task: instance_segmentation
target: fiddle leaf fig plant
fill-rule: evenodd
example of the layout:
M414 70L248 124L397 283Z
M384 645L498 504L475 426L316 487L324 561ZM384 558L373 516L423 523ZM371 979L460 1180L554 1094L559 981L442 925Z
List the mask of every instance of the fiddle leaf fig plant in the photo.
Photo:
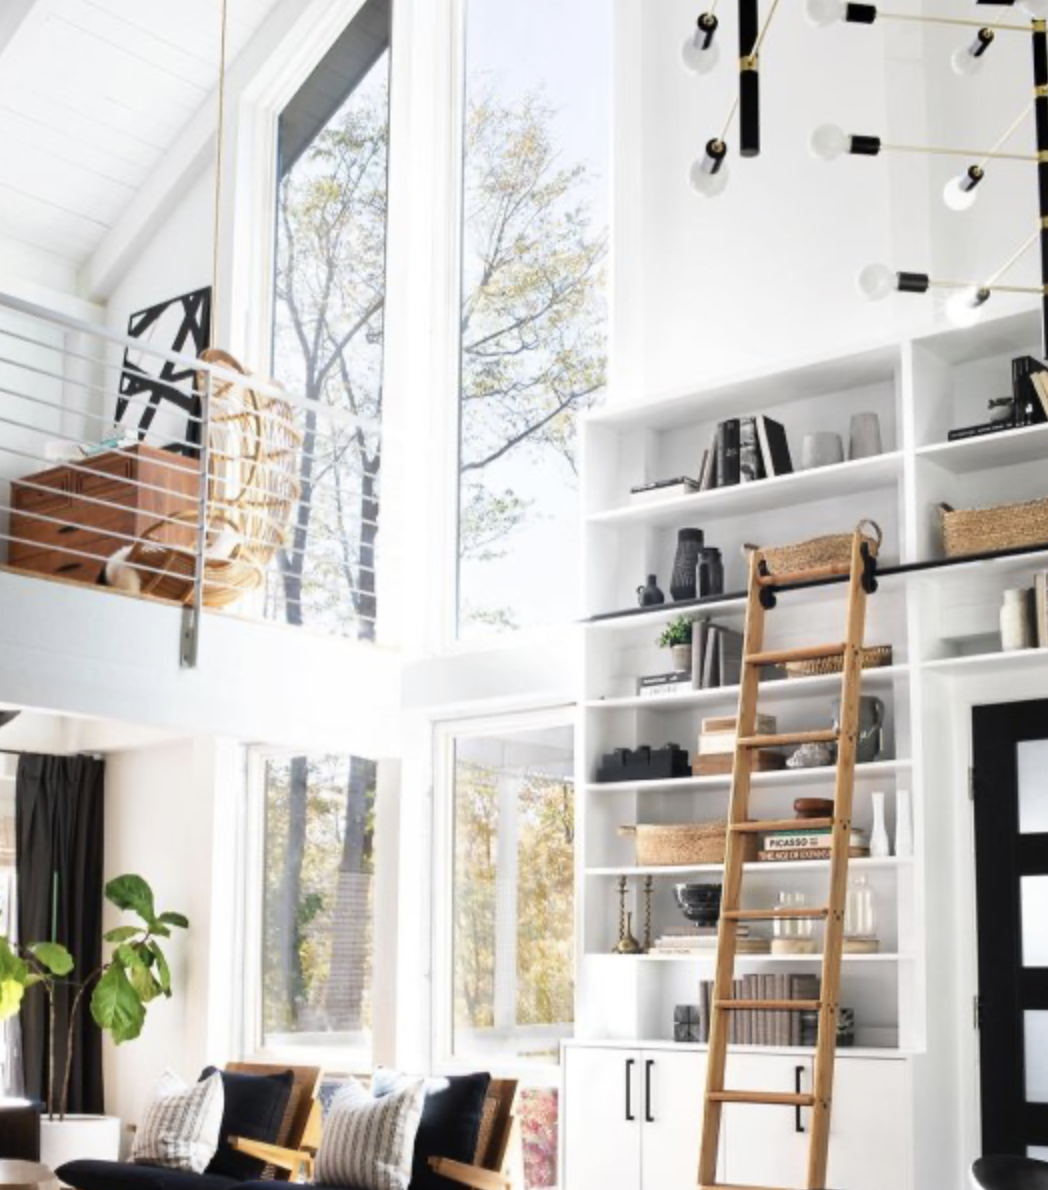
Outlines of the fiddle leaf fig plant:
M91 1019L119 1045L139 1037L146 1019L148 1004L159 996L173 995L170 968L160 940L170 938L173 929L188 929L189 921L182 913L168 911L157 914L152 889L141 876L130 874L115 878L105 886L105 896L115 907L139 919L113 928L102 936L113 950L96 970L74 979L75 959L65 947L53 940L17 946L0 935L0 1021L18 1012L27 989L40 985L48 1005L50 1066L48 1078L47 1106L50 1117L64 1118L67 1110L79 1011L89 992ZM72 997L66 1038L65 1065L59 1090L55 1066L56 992L61 987L69 987Z

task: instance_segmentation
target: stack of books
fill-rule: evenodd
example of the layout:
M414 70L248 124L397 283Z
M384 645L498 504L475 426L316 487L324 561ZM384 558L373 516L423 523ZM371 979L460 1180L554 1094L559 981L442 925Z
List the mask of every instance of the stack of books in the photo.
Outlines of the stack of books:
M679 955L712 954L716 952L718 932L716 926L707 927L703 926L668 930L654 941L651 953ZM770 952L770 938L752 935L746 925L739 924L737 952L741 954L766 954Z
M1023 356L1012 359L1012 389L1011 412L1005 417L951 430L948 434L948 441L958 441L1042 423L1048 420L1048 371L1042 362L1031 356ZM1008 402L1007 397L991 403L991 407Z
M737 720L733 717L703 719L698 740L698 748L692 767L696 776L731 774L737 740ZM758 749L753 752L753 771L767 771L785 768L785 756L780 752L770 749ZM756 718L755 733L760 734L775 734L777 727L776 717L759 713Z
M791 473L793 468L785 429L781 424L765 416L730 419L717 425L710 447L704 452L700 469L699 486L701 490L734 485Z
M670 697L682 693L689 693L693 690L692 673L687 670L680 670L642 676L637 681L637 695L642 698L653 698Z
M829 859L831 854L830 828L818 828L810 831L798 828L793 830L772 832L763 836L762 848L758 853L758 861L776 862ZM866 832L852 830L849 852L850 858L864 858L869 856L869 836Z
M729 1014L729 1044L775 1046L797 1046L814 1043L814 1039L802 1018L807 1013L775 1010L748 1010ZM819 976L812 974L747 974L733 981L733 998L761 1000L818 1000L820 985ZM704 979L699 986L698 1023L697 1035L701 1044L709 1041L710 1010L713 982Z

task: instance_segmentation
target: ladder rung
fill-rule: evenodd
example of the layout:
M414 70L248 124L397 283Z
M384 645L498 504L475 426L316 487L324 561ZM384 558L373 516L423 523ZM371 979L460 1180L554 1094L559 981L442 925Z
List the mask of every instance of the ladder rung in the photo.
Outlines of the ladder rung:
M809 1093L750 1091L741 1091L726 1090L709 1092L708 1097L712 1102L801 1107L813 1107L815 1102L815 1096Z
M740 748L757 749L811 743L837 743L840 734L834 729L815 730L778 734L758 735L739 738L736 745Z
M841 575L850 575L851 571L850 563L834 563L791 572L785 572L778 574L758 574L757 579L758 585L762 587L772 586L779 587L787 587L794 583L808 582Z
M825 907L814 907L812 908L782 908L722 910L721 915L723 919L734 921L755 921L797 919L801 920L824 919L829 916L829 909Z
M699 1185L698 1190L785 1190L785 1188L765 1186L761 1187L746 1185L718 1183L710 1183Z
M783 819L755 820L730 824L729 829L734 832L746 834L797 830L802 831L810 831L822 829L832 829L834 822L834 818L792 818Z
M764 1010L779 1011L820 1011L822 1002L818 1000L757 1000L729 999L727 1000L716 1000L714 1004L715 1008L726 1011Z
M817 660L842 656L848 647L845 643L831 643L831 644L807 646L790 649L759 652L752 654L745 658L747 663L757 666L775 666L800 661Z

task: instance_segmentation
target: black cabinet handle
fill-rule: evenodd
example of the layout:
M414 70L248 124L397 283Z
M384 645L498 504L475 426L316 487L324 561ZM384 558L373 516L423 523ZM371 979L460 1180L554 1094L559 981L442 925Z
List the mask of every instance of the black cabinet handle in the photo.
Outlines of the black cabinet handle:
M627 1059L625 1063L625 1117L626 1121L631 1122L636 1119L632 1111L631 1095L632 1079L632 1071L635 1064L635 1059Z
M651 1075L652 1069L655 1064L654 1060L648 1059L645 1063L645 1122L650 1123L655 1122L654 1117L651 1111Z
M799 1134L804 1134L806 1130L803 1122L801 1105L795 1105L795 1132ZM802 1093L802 1079L805 1067L802 1065L795 1066L795 1091L798 1095Z

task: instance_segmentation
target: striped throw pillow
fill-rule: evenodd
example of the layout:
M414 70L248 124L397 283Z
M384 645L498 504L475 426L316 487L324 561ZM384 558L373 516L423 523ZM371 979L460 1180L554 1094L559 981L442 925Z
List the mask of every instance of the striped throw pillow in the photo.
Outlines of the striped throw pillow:
M425 1083L423 1079L414 1080L396 1092L375 1100L360 1083L351 1079L335 1095L325 1122L315 1167L315 1183L331 1186L351 1187L355 1190L406 1190L410 1184L414 1146L425 1096Z
M219 1071L196 1084L187 1084L168 1069L161 1077L154 1092L154 1096L135 1135L131 1162L197 1173L205 1172L219 1145L224 1106L224 1092Z

